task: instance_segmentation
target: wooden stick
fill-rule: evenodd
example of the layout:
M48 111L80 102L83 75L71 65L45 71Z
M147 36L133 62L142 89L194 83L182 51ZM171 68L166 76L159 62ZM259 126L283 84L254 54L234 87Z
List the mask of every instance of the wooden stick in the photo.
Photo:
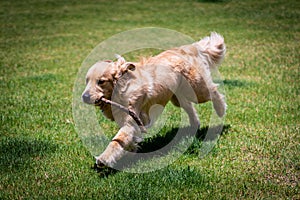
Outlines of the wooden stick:
M128 108L127 108L120 104L107 99L103 97L100 100L107 104L109 104L123 111L124 112L128 113L135 121L140 128L143 133L146 133L147 132L145 127L144 127L143 123L139 117L138 117L134 111Z

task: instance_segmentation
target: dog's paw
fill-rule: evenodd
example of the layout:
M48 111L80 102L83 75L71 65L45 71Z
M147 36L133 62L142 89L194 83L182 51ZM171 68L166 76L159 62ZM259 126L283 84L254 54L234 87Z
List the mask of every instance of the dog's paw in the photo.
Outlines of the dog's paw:
M93 167L91 168L94 170L98 173L100 174L98 175L102 178L105 177L109 177L107 176L112 175L116 173L117 171L117 170L107 166L103 164L99 164L101 165L95 163Z
M98 168L108 167L112 167L114 162L111 161L109 162L106 161L110 159L104 159L106 158L102 155L99 156L94 158L96 159L95 164L95 166L96 164Z
M224 101L220 102L213 102L213 105L218 116L220 117L224 117L226 113L227 105Z
M198 118L193 118L195 119L190 120L190 123L191 127L196 128L198 129L200 126L200 122Z
M225 96L221 94L217 91L216 90L211 93L212 97L213 106L216 112L219 117L224 117L226 113L227 105L225 101Z
M91 168L94 169L98 174L99 172L100 177L106 177L110 175L114 174L118 171L117 170L109 166L100 160L99 158L100 157L96 158L96 161L93 167Z
M96 163L93 164L95 165L91 168L93 169L97 172L100 172L106 168L108 167L103 164L100 164L100 165Z

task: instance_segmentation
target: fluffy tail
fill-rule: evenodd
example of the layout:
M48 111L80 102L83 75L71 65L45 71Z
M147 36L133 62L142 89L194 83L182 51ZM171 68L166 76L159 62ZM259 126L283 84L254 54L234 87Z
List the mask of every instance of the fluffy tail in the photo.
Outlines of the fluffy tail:
M224 39L222 36L215 32L212 32L211 35L202 39L198 42L196 44L198 45L201 56L202 55L205 57L211 69L215 68L220 64L224 57L225 56L226 48L224 41Z

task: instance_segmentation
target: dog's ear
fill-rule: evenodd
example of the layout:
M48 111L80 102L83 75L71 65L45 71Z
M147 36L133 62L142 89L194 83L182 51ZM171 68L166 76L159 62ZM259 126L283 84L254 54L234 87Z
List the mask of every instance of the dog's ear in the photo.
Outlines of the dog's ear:
M134 63L130 62L128 62L120 66L120 72L122 75L129 71L134 71L136 67Z
M118 66L118 71L115 76L116 79L120 78L123 75L129 71L134 71L136 69L136 65L135 64L130 62L127 62L123 64Z
M134 71L136 67L134 63L130 62L126 62L126 60L121 56L117 54L115 55L118 60L117 59L116 65L119 69L119 71L121 74L121 75L127 72L128 70L133 71Z
M134 63L128 62L124 64L123 64L120 69L121 69L121 72L122 70L125 74L128 70L130 71L134 71L136 67L136 65Z

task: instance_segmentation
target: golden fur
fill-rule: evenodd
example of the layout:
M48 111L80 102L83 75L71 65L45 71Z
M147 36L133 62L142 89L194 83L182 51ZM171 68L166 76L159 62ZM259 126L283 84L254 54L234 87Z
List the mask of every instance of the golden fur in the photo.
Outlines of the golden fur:
M216 33L212 33L209 37L206 37L201 40L190 45L186 45L165 51L154 57L144 58L136 63L130 62L126 62L125 59L119 56L116 62L103 61L97 63L90 68L87 74L86 81L86 88L83 93L82 98L85 103L91 104L99 106L105 116L110 119L116 121L121 128L103 153L96 158L96 163L112 167L127 151L131 151L135 149L137 144L142 138L140 129L132 118L127 114L117 109L112 109L110 105L105 104L99 100L103 97L119 103L135 111L146 126L150 126L154 122L155 108L156 105L164 106L170 101L176 106L182 107L188 114L191 126L199 127L200 123L196 111L191 103L203 103L212 100L216 112L221 117L225 114L226 106L224 98L217 90L217 85L213 83L211 75L211 69L216 68L223 58L225 53L225 46L223 37Z

